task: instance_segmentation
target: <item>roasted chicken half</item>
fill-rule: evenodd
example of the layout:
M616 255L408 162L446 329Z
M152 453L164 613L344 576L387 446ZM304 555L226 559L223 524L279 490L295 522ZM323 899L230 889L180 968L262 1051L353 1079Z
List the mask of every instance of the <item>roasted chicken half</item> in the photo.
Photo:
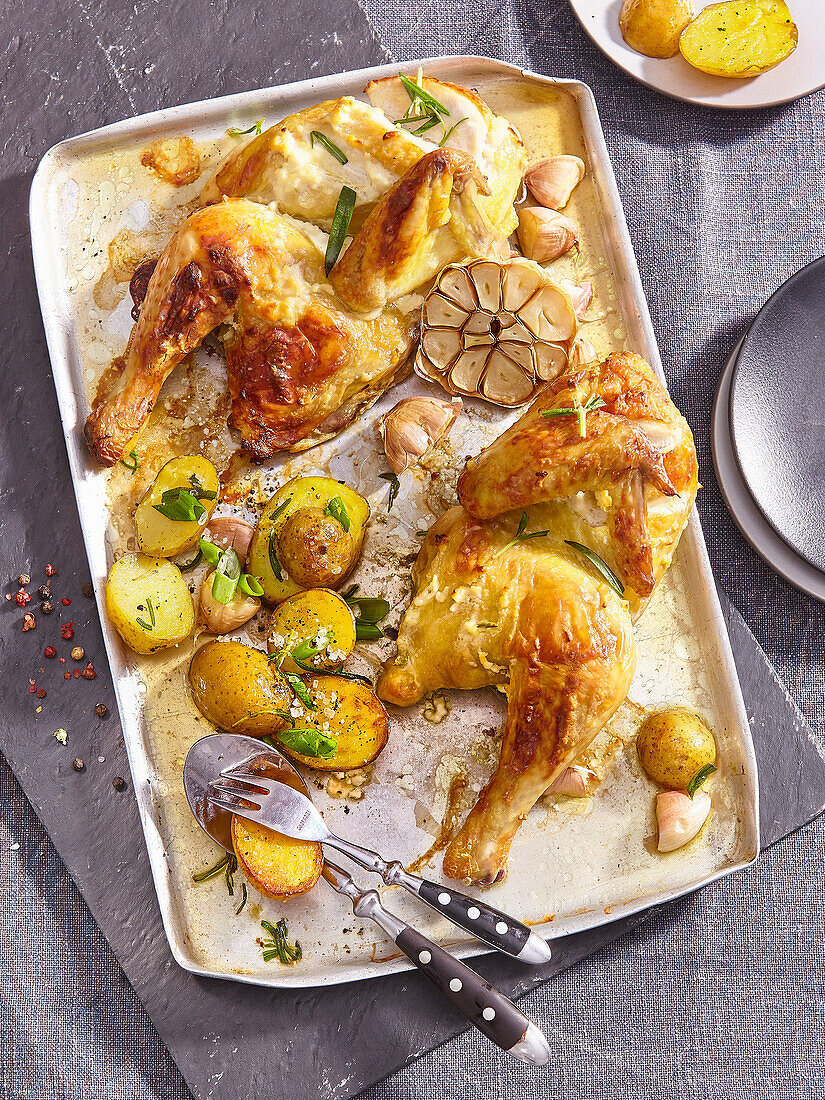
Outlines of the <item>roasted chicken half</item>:
M627 695L635 666L632 614L663 575L688 518L697 487L695 452L690 431L649 366L637 356L621 355L572 372L551 383L525 415L467 467L458 485L462 507L453 508L430 529L414 569L415 594L399 628L398 655L385 668L377 689L384 700L407 707L439 687L476 688L493 684L506 685L508 706L499 765L445 855L444 870L449 876L487 885L503 877L511 841L528 812L555 779L586 748ZM623 599L570 542L582 544L608 562L628 588ZM583 439L576 410L591 398L606 402L585 415ZM523 509L529 521L517 539Z
M285 449L302 450L338 433L391 384L405 364L413 340L413 319L390 308L371 320L355 316L336 298L325 277L323 255L307 237L265 206L243 200L228 200L196 212L181 225L153 269L115 386L95 403L85 428L89 448L104 466L117 463L148 416L166 377L219 324L226 353L233 421L246 448L259 460Z

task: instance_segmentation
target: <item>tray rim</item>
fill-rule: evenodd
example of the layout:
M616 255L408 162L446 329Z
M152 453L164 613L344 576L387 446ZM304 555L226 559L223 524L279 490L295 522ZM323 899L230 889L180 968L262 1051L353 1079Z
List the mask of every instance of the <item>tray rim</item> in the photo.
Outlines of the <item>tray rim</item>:
M576 97L587 131L588 148L599 159L600 185L609 208L629 290L646 345L646 355L661 381L667 383L594 94L590 86L579 80L550 77L510 63L480 55L457 54L393 62L159 109L72 136L52 145L40 159L30 187L29 216L35 279L85 548L94 581L100 547L93 545L90 527L83 517L82 498L89 487L83 473L100 473L85 449L78 429L80 397L72 387L70 339L52 293L63 285L55 270L56 253L51 250L51 229L45 214L50 173L64 155L79 156L87 146L134 139L174 126L226 124L232 111L242 112L260 105L263 97L346 95L348 86L421 68L480 67L492 75L519 77L567 90ZM197 961L173 926L176 899L161 836L159 846L152 841L156 830L149 755L140 730L130 728L134 718L121 692L129 673L123 667L122 644L104 612L102 584L95 583L95 595L142 826L165 934L174 959L183 969L195 975L275 988L305 988L356 981L414 969L403 955L380 962L363 961L342 966L322 978L280 974L269 977L210 969ZM760 852L758 772L749 723L698 514L694 506L688 525L696 553L700 580L707 589L726 677L735 689L731 705L737 715L742 736L742 748L753 795L748 826L755 845L752 852L685 886L616 905L608 912L569 917L561 931L548 922L534 927L548 941L607 924L674 900L753 864ZM458 959L491 953L485 944L465 943L445 946Z

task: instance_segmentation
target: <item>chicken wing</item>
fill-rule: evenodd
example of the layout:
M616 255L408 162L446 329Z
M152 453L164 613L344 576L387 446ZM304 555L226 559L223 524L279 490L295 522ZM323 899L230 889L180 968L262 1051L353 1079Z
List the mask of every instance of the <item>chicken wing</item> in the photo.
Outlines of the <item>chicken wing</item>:
M538 502L568 498L580 493L593 493L604 508L611 536L610 543L619 575L641 598L649 596L669 565L697 493L699 476L691 431L649 365L638 354L613 354L600 364L591 363L550 383L522 418L475 459L468 460L457 487L462 505L473 515L484 520L516 508L526 508ZM585 414L585 436L580 433L578 416L562 412L600 400L603 404Z
M337 433L393 382L407 359L413 340L414 320L390 309L373 319L358 318L343 308L324 277L323 256L309 239L268 208L243 200L227 200L194 213L180 226L153 270L124 357L123 368L112 389L95 402L85 428L90 449L104 466L117 463L148 416L166 377L218 325L229 324L223 336L227 359L233 419L244 445L257 460L283 449L301 450Z
M511 842L526 814L554 780L592 740L625 697L633 675L636 652L628 606L554 534L507 546L517 531L517 514L482 523L457 506L449 511L429 530L414 571L416 593L399 627L398 655L384 670L377 689L381 699L405 707L418 701L426 692L441 687L475 688L507 683L508 710L498 767L444 857L444 871L448 876L487 885L503 877ZM531 515L530 530L550 525L554 506L539 506Z
M375 206L347 249L332 269L329 279L339 296L351 309L361 312L374 311L429 282L446 265L459 259L484 257L504 259L510 251L506 238L493 228L479 204L479 196L487 188L475 164L466 154L445 149L436 149L419 160L413 167Z

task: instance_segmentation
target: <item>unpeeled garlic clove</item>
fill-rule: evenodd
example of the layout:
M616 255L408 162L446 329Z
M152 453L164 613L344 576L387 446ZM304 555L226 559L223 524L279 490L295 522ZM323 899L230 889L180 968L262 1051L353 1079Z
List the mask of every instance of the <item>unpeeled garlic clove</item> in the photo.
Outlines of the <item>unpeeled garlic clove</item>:
M578 243L578 231L574 222L558 211L539 206L523 208L519 211L519 222L517 230L518 241L526 257L538 262L548 262L566 253Z
M584 769L576 766L571 766L559 774L548 789L548 793L556 795L566 795L572 797L583 797L587 795L586 775Z
M212 542L223 550L234 549L241 563L245 561L254 532L254 527L246 521L236 516L221 516L212 518L207 527Z
M585 164L579 157L570 155L559 155L539 161L525 172L524 181L530 193L542 206L560 210L565 207L573 191L583 178L585 171Z
M656 812L659 829L658 851L664 853L679 849L693 839L700 831L711 811L711 798L707 792L698 790L691 799L685 791L667 791L659 793L656 800Z
M224 604L215 599L212 590L214 570L209 570L203 578L200 590L199 617L208 632L214 634L225 634L245 624L256 614L261 605L259 598L249 596L237 590L230 604Z
M450 431L463 406L460 397L449 402L427 397L414 397L402 400L380 419L376 427L382 438L387 459L393 472L398 475L419 461L427 451Z
M582 320L591 302L593 294L593 284L589 281L584 281L577 284L570 283L567 287L578 319Z
M593 344L585 337L579 333L576 337L571 348L569 360L569 365L571 370L576 370L585 365L597 361L599 357L597 350Z

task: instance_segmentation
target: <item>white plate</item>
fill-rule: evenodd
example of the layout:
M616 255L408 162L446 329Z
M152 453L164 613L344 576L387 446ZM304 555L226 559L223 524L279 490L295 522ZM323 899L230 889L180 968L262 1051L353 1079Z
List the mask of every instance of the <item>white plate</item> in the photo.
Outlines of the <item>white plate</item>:
M623 0L569 0L583 28L600 50L624 71L642 83L673 98L709 106L733 109L757 108L780 104L795 100L825 86L825 50L822 45L825 26L825 6L822 0L788 0L788 5L799 32L799 43L794 53L777 67L755 78L735 79L712 76L693 68L680 55L667 59L649 58L630 48L623 40L618 21ZM695 1L695 11L708 6L703 0Z
M740 341L731 355L722 373L715 397L711 421L713 462L721 491L730 512L744 538L769 566L790 583L815 599L825 602L825 575L800 556L780 536L767 520L752 497L743 478L733 450L730 424L730 395L732 374L742 341Z

